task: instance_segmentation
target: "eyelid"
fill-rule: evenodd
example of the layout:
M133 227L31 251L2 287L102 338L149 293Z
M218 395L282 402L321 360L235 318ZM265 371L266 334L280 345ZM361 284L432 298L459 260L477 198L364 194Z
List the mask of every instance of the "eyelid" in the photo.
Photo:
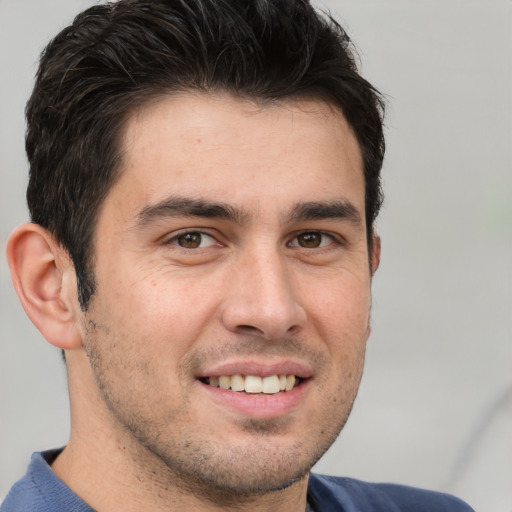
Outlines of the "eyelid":
M325 231L316 229L307 229L294 233L287 245L291 247L297 247L301 249L309 250L315 250L323 249L333 244L344 245L345 239L340 235L329 231ZM308 233L312 233L321 235L323 237L327 237L331 239L331 243L326 244L315 248L308 248L298 245L298 243L293 244L294 240L296 242L298 237L303 234L307 234Z
M211 246L216 245L223 245L218 239L218 237L211 233L210 229L204 228L184 228L165 235L161 239L163 245L173 245L180 249L187 251L196 251L200 249L204 249ZM210 243L205 247L199 247L194 249L188 248L181 246L176 242L178 238L185 235L191 233L197 233L212 240L212 243Z

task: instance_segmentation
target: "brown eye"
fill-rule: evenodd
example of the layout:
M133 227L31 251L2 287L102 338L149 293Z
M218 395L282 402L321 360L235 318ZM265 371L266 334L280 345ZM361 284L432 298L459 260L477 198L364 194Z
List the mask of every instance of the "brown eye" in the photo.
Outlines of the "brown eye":
M201 233L195 232L190 232L179 236L176 238L176 242L179 246L190 249L194 249L200 247L203 237Z
M306 232L297 236L297 242L299 246L306 248L316 248L322 246L322 234L317 232Z
M332 235L321 231L307 231L301 233L297 235L287 244L291 247L297 247L309 249L314 249L321 248L329 246L333 244L339 243L336 238Z
M217 240L213 236L201 231L190 231L178 233L174 236L166 241L166 244L178 246L188 250L203 249L210 247L219 245Z

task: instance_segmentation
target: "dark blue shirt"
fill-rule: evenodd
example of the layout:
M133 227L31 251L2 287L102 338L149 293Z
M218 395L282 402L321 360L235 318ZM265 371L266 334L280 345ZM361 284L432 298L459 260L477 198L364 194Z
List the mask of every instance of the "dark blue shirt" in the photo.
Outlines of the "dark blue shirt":
M374 484L352 479L311 474L308 487L308 505L315 512L474 512L467 504L450 495L403 486L390 484ZM13 486L1 507L0 512L95 512L91 508L60 480L51 470L50 465L60 451L53 450L34 454L24 477Z

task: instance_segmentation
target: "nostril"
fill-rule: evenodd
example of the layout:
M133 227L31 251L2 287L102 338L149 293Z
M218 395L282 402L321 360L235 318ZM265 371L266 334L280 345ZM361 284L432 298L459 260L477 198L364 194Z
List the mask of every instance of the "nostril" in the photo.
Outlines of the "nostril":
M291 335L293 334L297 334L301 329L300 325L294 325L290 327L287 334Z
M286 333L279 333L267 331L251 325L243 324L238 326L236 330L239 334L243 334L251 336L261 336L265 338L271 339L279 337L283 335L292 335L296 334L300 331L301 327L298 325L294 325L290 327Z
M256 327L249 325L239 325L238 328L238 330L244 333L252 334L256 333L260 334L264 334L262 330Z

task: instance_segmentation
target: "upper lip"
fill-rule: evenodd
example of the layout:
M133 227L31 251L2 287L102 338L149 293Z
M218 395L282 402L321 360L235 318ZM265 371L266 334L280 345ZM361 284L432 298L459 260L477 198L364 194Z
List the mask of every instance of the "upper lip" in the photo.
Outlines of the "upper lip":
M228 361L206 368L199 373L198 378L227 376L234 375L252 375L264 377L275 375L293 375L303 378L310 378L313 372L309 365L300 362L288 360L272 361L267 361L247 360L245 361Z

